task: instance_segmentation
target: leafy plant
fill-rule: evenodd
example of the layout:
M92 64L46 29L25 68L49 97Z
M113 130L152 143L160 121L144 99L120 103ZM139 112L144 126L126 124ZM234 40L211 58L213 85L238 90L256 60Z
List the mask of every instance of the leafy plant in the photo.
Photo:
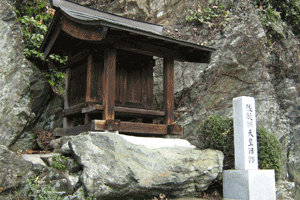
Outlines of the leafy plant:
M16 0L15 4L14 4L18 19L20 21L24 40L25 46L24 53L26 58L38 66L40 70L44 71L46 73L46 77L53 88L56 92L63 95L64 93L64 75L62 71L64 70L67 58L68 57L62 57L54 54L50 55L48 60L44 60L43 53L40 52L39 49L46 34L51 21L55 12L55 11L47 6L44 0L27 0L29 1ZM44 70L44 66L47 66L48 69Z
M64 87L66 74L62 72L58 71L54 68L52 69L50 69L48 74L45 75L45 76L48 80L48 81L52 87L53 87L56 92L60 94L64 94L65 90Z
M65 156L61 155L59 156L53 156L52 158L51 167L55 168L59 170L64 170L66 169L67 159Z
M32 0L24 2L17 1L15 5L16 7L15 12L17 13L18 19L21 22L24 41L25 43L25 49L24 51L26 58L34 62L39 62L37 61L43 60L43 54L39 52L40 46L48 29L46 25L49 25L51 21L53 12L50 12L50 8L46 6L44 0Z
M208 148L220 150L224 153L224 169L234 169L234 146L233 119L225 118L217 115L213 115L204 121L202 125L199 128L197 133L199 136L199 143L204 145L200 146L201 149L206 149ZM259 169L275 169L276 179L278 180L282 172L283 165L282 162L282 152L281 147L279 142L274 135L262 128L258 127L257 131L258 151Z
M277 20L279 15L280 15L280 19L286 22L290 25L291 25L295 34L299 36L300 34L300 0L285 0L281 1L275 0L263 0L265 1L259 0L254 0L253 3L258 9L260 11L260 15L263 19L263 21L270 19L271 21L275 19ZM266 10L266 12L263 11ZM273 15L275 14L276 16Z
M215 149L219 150L223 152L225 157L224 162L224 169L230 169L234 168L234 157L233 134L233 123L232 119L223 118L223 117L215 115L213 115L204 121L200 128L199 128L197 133L199 134L200 142L198 143L202 144L201 148L204 149L209 149L207 148Z
M264 169L274 169L276 173L276 180L279 180L281 174L283 170L282 155L282 150L279 142L275 136L263 128L259 127L257 129L258 155L259 154L258 159L259 157L259 168Z
M216 26L220 25L224 27L226 26L229 19L229 15L232 14L228 11L226 11L223 5L221 5L215 6L217 5L209 7L210 6L205 7L201 7L197 12L190 10L190 15L186 17L186 21L188 22L192 22L198 24L209 24L215 26Z
M38 180L39 177L38 176L36 177L32 177L28 179L29 183L29 186L28 195L34 199L35 200L60 200L63 198L59 196L56 191L55 188L50 186L51 182L47 186L41 187Z

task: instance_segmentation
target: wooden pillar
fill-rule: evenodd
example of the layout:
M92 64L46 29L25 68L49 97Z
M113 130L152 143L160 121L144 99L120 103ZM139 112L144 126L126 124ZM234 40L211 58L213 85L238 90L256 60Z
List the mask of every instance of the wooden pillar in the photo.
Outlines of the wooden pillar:
M71 75L71 68L67 68L66 70L65 87L65 91L64 108L66 109L70 107L69 100L70 87ZM68 117L64 117L63 122L63 127L66 128L71 127L73 126L72 119L71 119L67 116Z
M172 57L164 57L163 64L163 80L164 99L164 105L165 117L164 124L173 125L175 120L174 117L174 58Z
M91 53L88 57L87 64L87 76L86 91L86 95L85 102L91 102L91 90L92 74L92 70L93 58ZM85 124L91 123L90 122L89 113L88 115L86 112L85 117Z
M103 101L104 107L103 116L103 120L114 120L115 116L114 108L115 104L115 84L116 64L116 49L112 47L111 47L104 49L104 63L103 84Z

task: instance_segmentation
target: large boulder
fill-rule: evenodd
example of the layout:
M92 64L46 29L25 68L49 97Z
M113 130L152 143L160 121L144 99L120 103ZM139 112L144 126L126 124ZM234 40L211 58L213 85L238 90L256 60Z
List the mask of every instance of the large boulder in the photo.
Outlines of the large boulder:
M0 144L8 147L16 151L20 149L31 149L36 147L36 133L42 130L53 131L54 128L62 126L62 119L60 115L63 105L63 98L55 94L52 90L47 80L44 76L38 69L25 59L24 52L24 45L22 35L21 26L17 18L9 1L0 1L0 8L0 75L1 77L0 82L1 86L0 91Z
M214 150L196 150L188 144L183 146L173 142L175 139L158 138L153 142L154 146L145 144L145 140L151 142L152 138L141 138L129 136L123 136L116 133L102 132L91 132L87 135L72 136L65 139L59 139L57 143L61 144L63 152L72 154L76 162L82 166L83 170L80 176L81 182L87 190L88 194L94 197L115 199L121 197L128 197L132 196L137 197L152 197L161 193L166 194L171 197L189 196L198 194L202 191L205 191L222 170L224 156L222 152ZM161 146L156 146L160 143L164 144ZM184 142L188 142L184 140L178 143ZM166 145L171 142L172 145ZM55 141L51 144L55 145Z
M28 123L34 118L34 114L31 112L30 105L30 76L32 73L31 65L25 58L23 53L24 47L22 40L22 32L16 16L10 4L5 1L0 1L0 61L0 86L0 144L8 146L11 146L20 135Z

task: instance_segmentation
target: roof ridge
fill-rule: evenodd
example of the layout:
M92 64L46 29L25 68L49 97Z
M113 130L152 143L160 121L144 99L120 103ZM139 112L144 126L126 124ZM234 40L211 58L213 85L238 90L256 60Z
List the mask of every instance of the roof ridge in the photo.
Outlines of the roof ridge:
M111 22L119 24L132 28L139 29L145 31L150 32L161 35L162 34L163 26L146 22L139 21L106 12L83 6L77 3L72 2L65 0L51 0L51 5L55 8L59 8L66 12L66 14L70 15L70 16L79 20L90 21L92 21L103 20L107 22ZM80 16L81 13L81 18Z

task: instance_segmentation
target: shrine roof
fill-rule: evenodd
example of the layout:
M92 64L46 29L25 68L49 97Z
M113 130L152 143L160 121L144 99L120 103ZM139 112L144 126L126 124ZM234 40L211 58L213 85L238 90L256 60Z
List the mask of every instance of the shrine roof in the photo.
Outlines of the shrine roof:
M150 55L162 57L164 56L168 56L170 52L174 55L174 59L179 61L198 62L206 63L210 62L211 54L216 50L212 48L180 40L178 40L162 35L163 26L130 19L85 7L81 5L64 0L51 0L51 6L57 10L43 42L41 46L41 51L44 52L44 56L46 57L52 53L61 53L73 48L68 46L66 38L68 37L65 33L55 32L60 25L60 21L62 16L71 21L86 27L90 30L98 30L103 32L103 40L107 39L107 33L114 36L118 35L118 38L112 42L117 48L126 48L132 51L133 47L137 47L136 52L144 53ZM129 46L123 47L125 46L120 47L120 43L124 41L126 41Z
M116 15L96 10L74 3L64 0L52 0L51 4L52 4L55 9L59 8L60 9L68 15L73 18L87 23L91 22L95 22L99 21L109 23L107 24L103 23L106 25L114 25L118 27L119 28L128 28L142 31L149 32L156 34L161 34L163 29L163 27L159 25L143 22L126 18Z

